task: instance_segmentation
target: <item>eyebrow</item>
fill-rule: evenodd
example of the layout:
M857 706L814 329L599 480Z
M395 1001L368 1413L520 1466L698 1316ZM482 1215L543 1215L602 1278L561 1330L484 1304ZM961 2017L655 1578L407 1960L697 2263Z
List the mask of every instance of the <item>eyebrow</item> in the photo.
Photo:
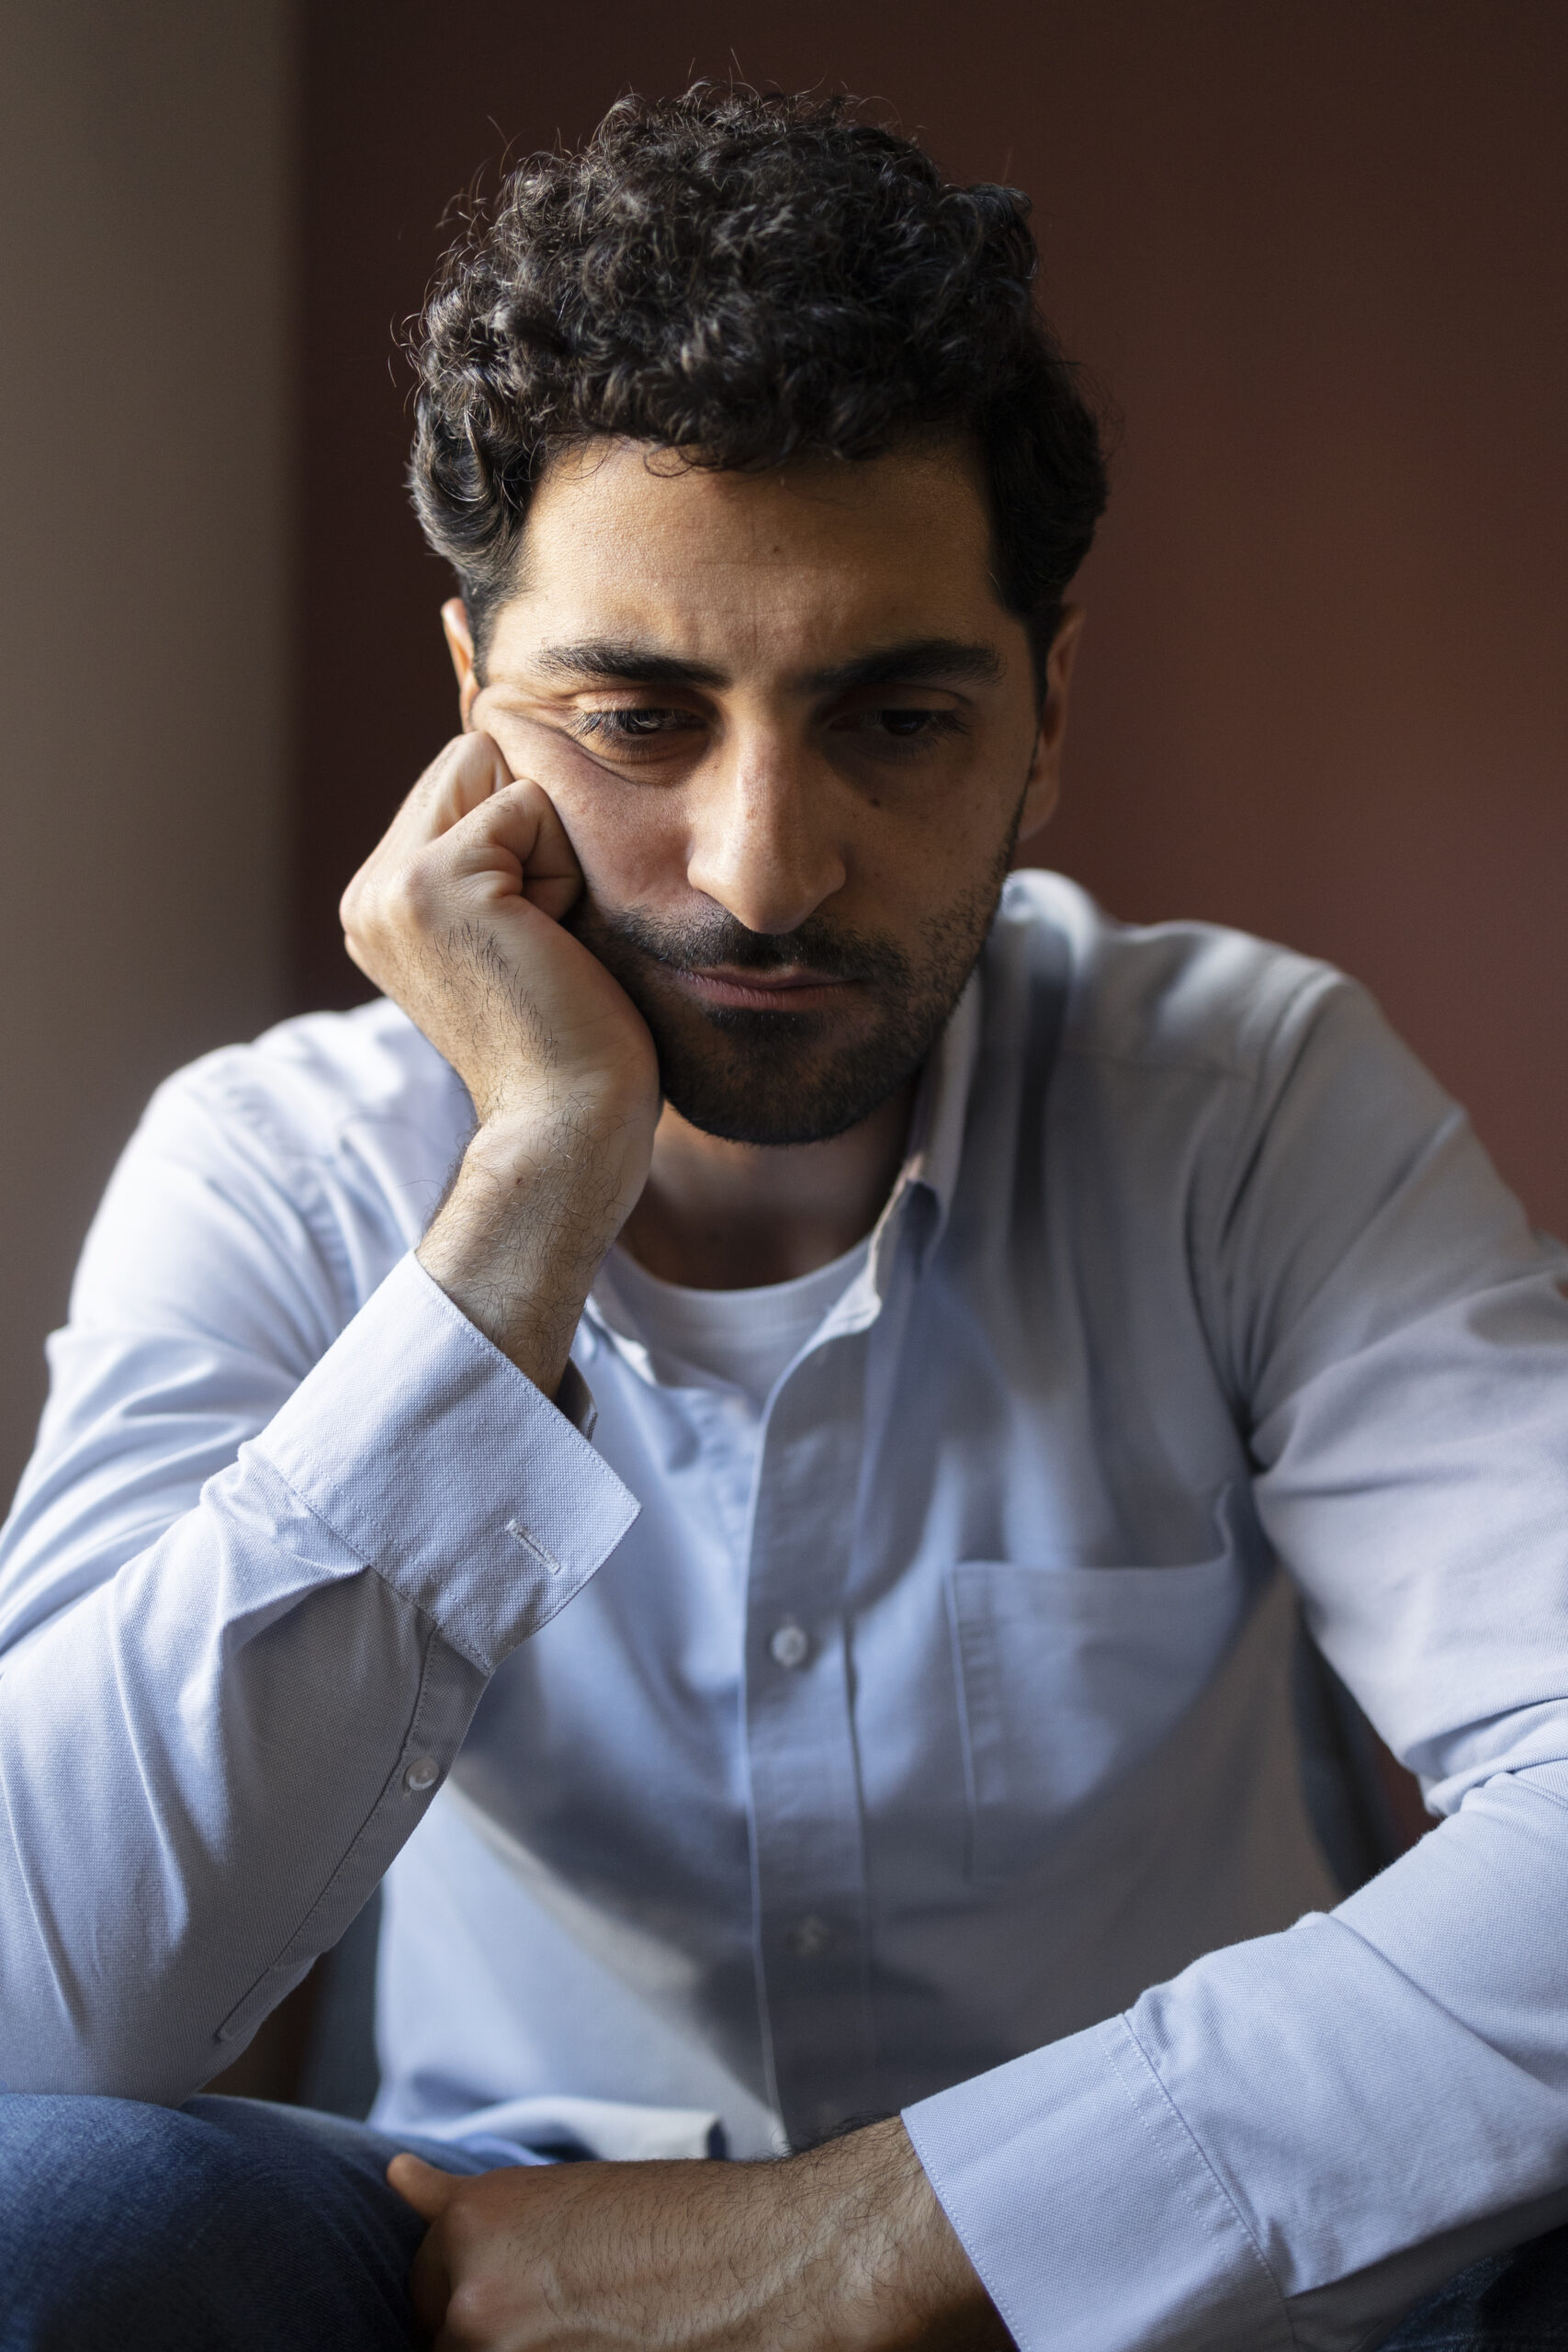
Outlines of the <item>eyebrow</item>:
M1006 666L995 650L984 643L933 638L899 642L807 674L801 683L806 690L818 695L894 683L996 682ZM722 689L733 683L728 673L717 667L628 641L603 639L543 648L530 657L533 667L553 676L592 678L626 684Z
M1005 664L996 650L985 644L937 638L913 640L874 650L811 674L805 683L815 693L829 693L878 684L954 682L994 683L1002 675Z
M726 673L715 667L628 642L603 639L543 648L529 657L532 666L551 675L596 678L629 684L708 686L720 689L730 682Z

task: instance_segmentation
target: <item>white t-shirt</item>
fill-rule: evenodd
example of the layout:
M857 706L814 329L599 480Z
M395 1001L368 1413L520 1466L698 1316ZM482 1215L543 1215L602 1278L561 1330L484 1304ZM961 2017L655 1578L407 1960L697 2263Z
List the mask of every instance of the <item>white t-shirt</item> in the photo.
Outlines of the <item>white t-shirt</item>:
M749 1289L701 1289L674 1284L651 1274L621 1248L613 1250L595 1284L595 1301L613 1329L646 1347L659 1377L689 1385L694 1373L705 1383L727 1383L741 1389L760 1412L779 1377L819 1327L865 1265L869 1242L863 1238L852 1250L818 1270L792 1281Z

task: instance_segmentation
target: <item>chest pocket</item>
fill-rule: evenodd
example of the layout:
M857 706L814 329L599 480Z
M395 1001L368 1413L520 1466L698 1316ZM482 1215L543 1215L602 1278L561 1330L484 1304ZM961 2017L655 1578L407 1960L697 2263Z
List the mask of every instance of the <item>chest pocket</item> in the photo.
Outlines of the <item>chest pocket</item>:
M970 1833L969 1874L977 1881L997 1881L1029 1866L1058 1826L1149 1762L1211 1680L1246 1616L1250 1579L1230 1549L1205 1562L1172 1567L1077 1567L984 1561L961 1562L949 1574L950 1617L964 1733Z

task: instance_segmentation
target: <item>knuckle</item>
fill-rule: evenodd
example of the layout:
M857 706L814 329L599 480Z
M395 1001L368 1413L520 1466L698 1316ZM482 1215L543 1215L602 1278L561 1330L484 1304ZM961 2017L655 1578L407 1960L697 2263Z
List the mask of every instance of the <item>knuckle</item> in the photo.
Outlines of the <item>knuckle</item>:
M407 922L421 929L428 927L435 912L442 894L441 880L427 858L421 857L411 860L396 876L395 889L398 910Z
M446 2306L446 2339L457 2346L491 2346L501 2340L504 2330L518 2318L515 2295L507 2295L502 2283L483 2271L458 2279Z
M460 2255L475 2243L480 2234L479 2221L471 2193L465 2183L453 2191L444 2210L442 2220L443 2233L453 2255Z

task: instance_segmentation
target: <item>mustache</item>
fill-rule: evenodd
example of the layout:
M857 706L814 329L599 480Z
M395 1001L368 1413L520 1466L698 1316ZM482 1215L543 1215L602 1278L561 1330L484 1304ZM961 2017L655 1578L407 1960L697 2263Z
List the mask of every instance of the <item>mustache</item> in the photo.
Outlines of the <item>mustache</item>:
M719 967L759 974L802 967L829 978L899 985L909 978L909 959L892 943L812 916L785 934L752 932L721 909L680 919L662 918L637 907L609 910L584 899L569 912L565 926L592 949L631 950L671 968L691 972Z

